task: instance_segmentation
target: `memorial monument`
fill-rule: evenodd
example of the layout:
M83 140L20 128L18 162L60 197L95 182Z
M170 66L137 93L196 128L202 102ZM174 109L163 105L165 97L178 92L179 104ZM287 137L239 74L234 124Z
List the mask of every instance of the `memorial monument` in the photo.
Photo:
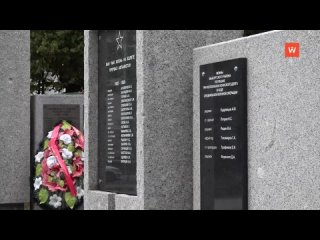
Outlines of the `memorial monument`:
M103 30L99 31L85 31L85 139L90 144L85 144L85 209L192 209L192 50L197 47L241 37L244 31L216 30L209 31L165 30Z
M320 165L319 161L320 149L319 143L320 133L320 95L319 66L320 52L319 47L320 31L294 31L275 31L194 49L193 139L194 183L193 205L195 209L320 209L319 199Z

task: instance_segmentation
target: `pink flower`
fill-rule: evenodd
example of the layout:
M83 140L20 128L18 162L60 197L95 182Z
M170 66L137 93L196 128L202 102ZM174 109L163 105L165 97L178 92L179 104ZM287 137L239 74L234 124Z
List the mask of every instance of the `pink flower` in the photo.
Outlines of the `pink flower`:
M44 151L44 157L45 159L49 157L51 154L52 156L52 154L51 150L47 149Z
M67 134L71 136L75 135L75 131L74 130L66 129L65 131L64 129L64 134Z
M76 145L75 143L76 148L79 147L81 147L82 151L84 148L84 138L83 134L78 130L79 129L73 128L77 136L77 137L75 140Z
M51 192L55 192L59 190L65 192L67 190L67 186L61 187L58 183L51 181L53 182L49 182L48 180L50 176L51 177L52 176L46 175L43 178L43 185L47 187Z
M81 166L79 163L78 165L74 164L73 166L75 167L75 171L72 176L75 178L75 177L79 177L83 175L84 167L81 163Z
M84 148L83 140L82 142L81 139L77 138L75 140L75 148L80 148L82 151Z

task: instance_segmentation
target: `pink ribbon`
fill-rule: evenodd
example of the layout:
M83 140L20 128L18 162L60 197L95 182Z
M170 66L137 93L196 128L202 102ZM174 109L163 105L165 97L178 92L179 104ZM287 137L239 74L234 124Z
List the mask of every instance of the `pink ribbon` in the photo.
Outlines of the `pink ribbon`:
M54 155L58 161L59 165L60 165L65 177L65 179L70 190L72 196L76 196L77 194L75 187L73 183L73 180L69 173L64 161L61 156L57 145L56 144L57 139L58 139L60 127L61 127L61 123L54 128L54 129L52 133L51 140L50 139L49 145Z

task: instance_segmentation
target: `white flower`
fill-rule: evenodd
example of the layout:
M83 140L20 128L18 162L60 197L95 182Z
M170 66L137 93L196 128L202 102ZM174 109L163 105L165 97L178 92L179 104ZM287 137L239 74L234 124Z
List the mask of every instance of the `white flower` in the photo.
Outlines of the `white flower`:
M44 155L44 152L38 152L36 156L35 157L35 162L40 162L42 159Z
M49 131L51 132L48 132L47 138L51 139L52 135L52 132L54 131Z
M76 188L77 194L77 198L80 199L84 196L84 190L80 187L79 186Z
M49 206L50 205L54 207L54 208L58 208L59 207L62 205L61 200L62 202L62 198L55 194L52 196L50 196Z
M65 148L63 148L62 151L62 157L65 159L71 159L73 157L73 153L67 149Z
M67 166L67 167L69 174L72 174L72 170L71 166Z
M63 141L65 145L66 144L70 144L72 141L72 139L70 135L68 134L64 134L60 136L59 140Z
M34 185L34 189L37 190L39 189L42 184L42 180L41 177L39 177L35 179Z
M47 165L50 170L57 162L57 161L56 157L52 156L51 156L47 158Z

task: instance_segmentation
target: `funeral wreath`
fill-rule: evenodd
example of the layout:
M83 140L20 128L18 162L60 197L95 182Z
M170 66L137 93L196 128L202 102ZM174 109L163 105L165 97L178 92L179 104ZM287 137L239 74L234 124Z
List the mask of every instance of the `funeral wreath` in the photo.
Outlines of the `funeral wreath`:
M83 187L84 163L83 155L84 147L84 136L79 130L66 121L63 121L55 126L53 130L48 133L34 159L35 165L33 183L33 189L34 197L38 205L44 209L65 210L70 209L74 209L82 204L84 192Z

